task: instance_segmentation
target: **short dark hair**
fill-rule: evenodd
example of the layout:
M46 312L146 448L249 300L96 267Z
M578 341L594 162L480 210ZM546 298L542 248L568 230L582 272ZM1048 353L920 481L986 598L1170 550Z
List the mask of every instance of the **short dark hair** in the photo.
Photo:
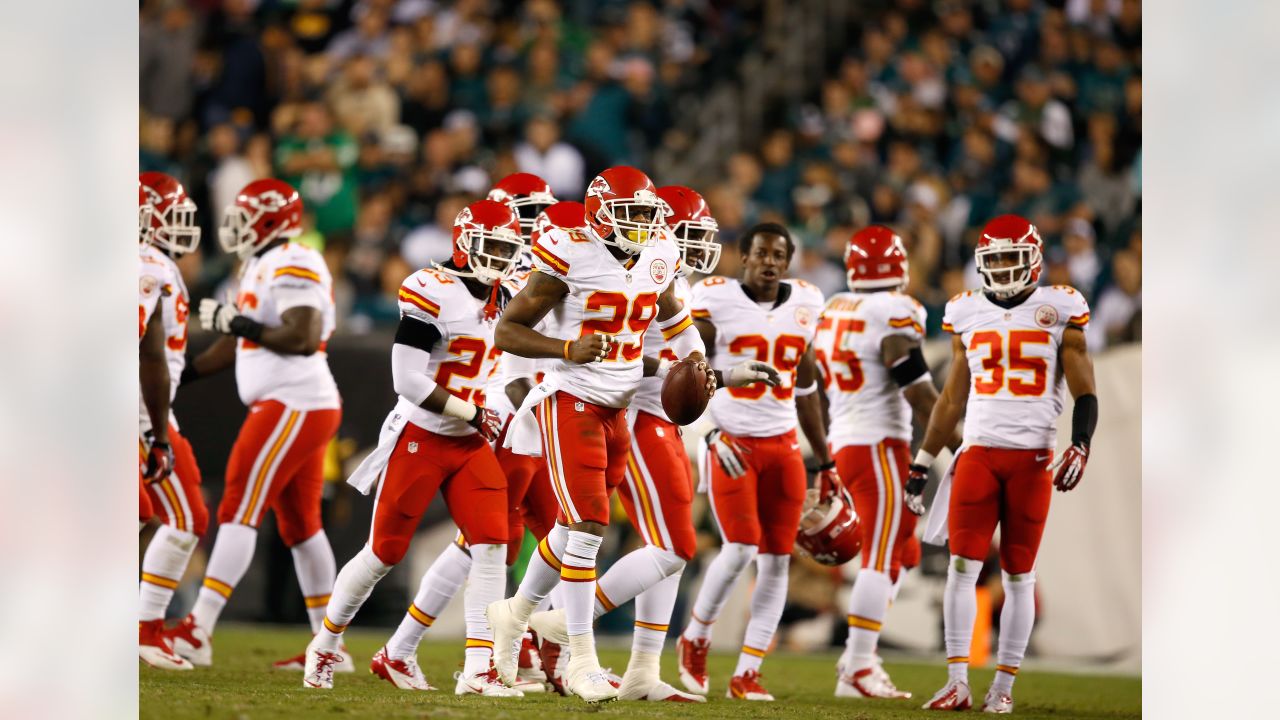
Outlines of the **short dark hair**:
M752 243L757 234L771 234L783 236L787 244L787 258L789 262L794 255L796 246L789 230L782 224L775 222L762 222L752 226L739 237L739 248L740 254L744 259L749 254Z

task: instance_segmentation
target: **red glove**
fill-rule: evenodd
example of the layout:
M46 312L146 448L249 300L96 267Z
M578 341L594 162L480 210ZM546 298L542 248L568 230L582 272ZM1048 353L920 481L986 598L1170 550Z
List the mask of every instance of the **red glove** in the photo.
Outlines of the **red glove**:
M834 496L842 484L841 480L836 469L836 463L833 461L818 468L818 485L821 499L826 500Z
M500 416L494 411L485 407L477 406L475 414L469 424L477 430L483 439L489 442L495 441L499 436L501 432L501 427Z
M1054 485L1059 491L1067 492L1075 488L1082 478L1086 465L1089 453L1088 446L1077 443L1069 447L1049 468L1050 472L1056 472L1054 479Z

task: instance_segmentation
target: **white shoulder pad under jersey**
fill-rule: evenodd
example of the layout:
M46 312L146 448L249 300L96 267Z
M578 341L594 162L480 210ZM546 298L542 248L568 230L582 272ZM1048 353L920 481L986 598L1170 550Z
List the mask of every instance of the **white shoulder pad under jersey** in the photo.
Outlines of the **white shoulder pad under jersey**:
M317 250L288 241L246 261L241 271L239 292L236 303L239 312L269 327L281 326L284 313L299 307L314 308L321 313L322 327L320 348L317 352L307 356L282 354L242 338L237 341L236 377L240 397L246 405L263 400L276 400L293 409L304 410L340 408L340 396L327 363L326 345L336 326L332 278L322 256Z
M1087 303L1079 292L1067 286L1037 287L1025 301L1011 308L1001 307L980 291L962 292L947 303L942 327L960 338L965 348L971 377L964 430L965 444L1024 449L1053 448L1056 439L1055 424L1062 411L1064 384L1058 360L1063 333L1070 328L1085 329L1090 318Z
M831 422L829 440L833 450L849 445L871 445L888 438L910 441L912 436L911 413L909 405L883 362L882 347L886 337L900 335L918 343L923 341L926 311L915 299L894 290L864 293L841 292L830 299L823 311L814 343L815 353L828 399Z
M610 351L603 362L582 364L559 360L551 362L547 371L560 390L595 404L608 407L626 407L639 385L643 372L642 358L645 332L656 317L658 297L666 290L678 272L680 254L673 240L665 235L636 255L619 261L590 228L556 229L543 233L533 248L535 271L545 273L566 283L570 291L550 314L559 337L574 339L590 334L607 334L615 338Z
M399 290L399 304L402 316L431 324L440 332L440 338L430 350L427 373L435 383L460 399L482 406L486 405L486 386L496 368L499 353L492 339L497 318L487 319L484 313L485 300L477 299L470 293L460 278L438 269L422 269L407 278ZM409 420L422 428L443 435L458 436L472 434L476 431L464 421L416 407Z
M776 436L794 429L797 422L794 397L797 368L816 331L824 299L819 289L803 280L787 279L776 303L762 305L749 297L738 280L724 277L710 277L693 287L691 305L694 318L711 322L715 326L716 338L711 360L713 368L726 372L743 361L756 360L772 365L781 375L780 384L772 389L762 384L716 390L708 408L717 426L733 435L760 437Z

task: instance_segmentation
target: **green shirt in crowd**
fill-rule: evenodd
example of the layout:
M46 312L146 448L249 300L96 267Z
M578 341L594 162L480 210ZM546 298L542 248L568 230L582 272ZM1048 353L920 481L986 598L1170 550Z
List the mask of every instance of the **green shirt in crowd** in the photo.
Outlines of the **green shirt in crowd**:
M329 134L322 139L306 139L295 136L284 137L278 142L275 153L275 161L282 179L298 189L306 208L315 218L315 229L322 235L350 232L355 226L357 207L357 163L359 152L358 144L349 134L340 131ZM333 153L338 169L334 171L309 171L298 174L286 174L283 169L290 158L296 153L309 151L318 147L328 147Z

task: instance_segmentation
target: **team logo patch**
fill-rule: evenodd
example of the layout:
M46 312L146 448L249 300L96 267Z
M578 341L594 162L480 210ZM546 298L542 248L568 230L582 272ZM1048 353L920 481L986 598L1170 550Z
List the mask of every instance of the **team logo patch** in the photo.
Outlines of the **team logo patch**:
M415 441L410 441L407 445L407 449L410 454L416 454L419 447L419 443Z
M796 308L795 315L795 321L802 327L807 327L813 323L813 314L810 308L804 307Z
M660 258L652 260L650 267L651 278L655 283L660 284L666 280L668 273L668 269L666 261Z
M145 296L149 296L155 293L160 284L156 277L149 275L142 275L140 278L140 293Z
M1038 325L1047 328L1052 327L1058 323L1059 317L1057 310L1050 305L1040 305L1035 312L1035 319Z
M575 402L575 411L579 412L583 412L585 409L584 403L580 401Z

